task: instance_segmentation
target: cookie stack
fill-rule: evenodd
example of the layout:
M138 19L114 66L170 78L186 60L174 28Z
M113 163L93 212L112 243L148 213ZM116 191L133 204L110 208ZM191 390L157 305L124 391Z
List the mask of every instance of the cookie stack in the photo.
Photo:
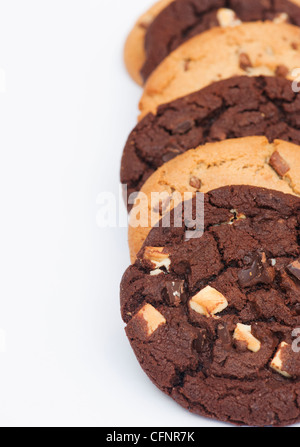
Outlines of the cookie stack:
M139 19L126 42L125 60L130 76L145 88L140 103L140 120L129 136L122 157L121 178L130 215L129 242L132 264L125 273L121 285L121 308L128 338L142 367L155 385L185 408L200 415L235 424L260 426L289 425L300 421L300 329L300 97L297 79L300 71L300 0L161 0Z

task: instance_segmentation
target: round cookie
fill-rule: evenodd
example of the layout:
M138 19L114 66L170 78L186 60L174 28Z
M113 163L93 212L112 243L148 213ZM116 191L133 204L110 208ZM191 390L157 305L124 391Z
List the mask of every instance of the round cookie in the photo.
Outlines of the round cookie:
M151 229L161 218L184 199L184 194L188 192L194 193L198 191L205 193L213 189L228 185L248 185L269 188L286 193L300 196L300 146L279 140L269 143L265 137L246 137L242 138L207 144L186 152L160 167L147 181L141 190L130 216L128 237L131 257L131 261L135 262L136 257ZM142 226L137 227L136 223L140 216L146 216ZM142 199L141 194L147 199Z
M273 20L275 23L286 22L300 27L300 8L293 2L286 0L269 1L261 0L221 0L211 0L207 1L199 0L175 0L171 4L164 8L152 22L144 36L145 42L146 58L140 73L145 81L159 64L173 51L186 41L195 36L214 27L220 26L224 27L231 26L235 26L243 22L252 22L262 20Z
M271 22L248 23L232 28L215 28L191 39L182 45L169 55L152 74L147 81L140 103L141 118L150 112L155 113L158 106L194 92L216 81L240 75L264 75L271 76L275 75L292 79L298 75L293 73L294 69L300 67L300 29L290 24L275 24Z
M264 135L271 141L278 139L286 140L300 145L300 95L292 91L291 82L283 78L267 77L251 77L244 76L221 81L211 85L202 90L159 107L156 115L150 114L141 121L131 133L124 149L121 168L121 183L127 186L128 194L139 191L145 182L156 170L166 162L186 151L206 143L232 138L256 135Z
M298 346L294 331L300 325L300 245L300 199L283 193L249 186L232 186L206 193L204 200L205 232L201 238L186 239L186 228L184 218L179 227L153 228L136 263L125 272L121 285L121 306L123 319L127 323L126 332L132 347L143 369L158 388L191 412L221 421L252 426L289 425L300 421L300 354L296 352ZM196 214L196 200L192 209Z
M126 41L124 49L124 60L128 72L134 81L140 85L144 83L140 72L146 58L145 47L145 40L147 29L153 21L165 7L169 5L172 0L160 0L154 5L144 14L137 21L129 35Z

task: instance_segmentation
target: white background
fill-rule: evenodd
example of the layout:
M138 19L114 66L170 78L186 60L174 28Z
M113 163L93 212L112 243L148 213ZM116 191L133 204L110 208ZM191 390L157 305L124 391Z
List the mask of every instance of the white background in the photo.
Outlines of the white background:
M2 352L5 333L6 353L0 353L0 426L193 426L222 425L191 415L157 390L140 369L125 336L119 309L119 285L122 275L129 263L126 229L99 229L96 222L98 194L103 191L118 192L120 158L127 136L136 123L137 106L141 91L128 77L123 65L122 52L125 38L137 17L152 4L152 0L0 0L0 71L5 70L6 92L0 94L0 345Z

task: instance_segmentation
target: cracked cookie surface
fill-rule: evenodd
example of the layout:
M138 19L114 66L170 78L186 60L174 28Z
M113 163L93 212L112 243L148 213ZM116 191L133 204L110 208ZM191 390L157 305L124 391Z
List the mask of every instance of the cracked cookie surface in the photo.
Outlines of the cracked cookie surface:
M153 228L135 264L125 272L121 285L121 306L123 319L127 323L126 332L132 347L142 367L156 386L184 407L197 414L231 423L263 426L292 424L300 420L300 354L294 352L293 330L300 326L300 198L265 189L247 186L230 186L204 194L205 229L203 237L186 240L185 220L176 228ZM193 218L197 211L193 199Z
M292 73L295 68L300 67L300 28L289 24L275 24L271 22L255 22L253 23L246 23L233 28L214 28L191 39L172 52L151 75L146 84L140 103L141 118L150 112L155 113L158 106L196 91L214 82L234 76L244 75L253 76L261 75L286 77L292 79ZM245 65L245 55L248 61Z
M136 257L152 227L184 198L184 194L188 192L195 193L199 191L205 193L213 189L228 185L247 185L263 187L280 191L286 193L300 196L300 146L280 140L269 143L265 137L257 137L253 136L207 144L186 152L160 167L146 182L141 190L141 194L146 195L147 201L140 200L139 195L131 213L129 224L128 239L132 263ZM148 217L147 225L136 227L134 220L145 213Z
M148 28L145 34L145 41L146 59L141 70L142 77L145 81L159 64L173 51L186 41L195 36L211 28L221 26L234 26L235 23L244 22L252 22L260 20L273 20L278 21L282 20L295 25L300 26L300 8L294 3L287 0L269 0L265 1L259 0L219 0L175 0L161 11Z
M300 144L300 95L292 91L291 82L283 78L267 77L252 77L242 76L218 82L190 95L159 107L156 115L150 114L141 121L131 133L124 149L121 168L121 182L127 186L129 195L134 192L139 191L145 182L160 166L186 151L207 143L226 139L256 135L265 135L269 140L280 139Z

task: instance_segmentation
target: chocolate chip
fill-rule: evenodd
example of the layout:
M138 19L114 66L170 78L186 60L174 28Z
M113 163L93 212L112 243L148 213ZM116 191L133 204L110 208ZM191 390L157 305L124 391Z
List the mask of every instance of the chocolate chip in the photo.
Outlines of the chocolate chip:
M245 53L241 53L239 59L239 64L241 69L245 71L253 66L251 61L249 55Z
M295 261L294 262L287 266L287 271L299 280L300 280L300 259Z
M287 77L289 73L289 69L285 66L284 65L281 65L277 66L277 67L275 71L275 75L278 77L286 78Z
M226 350L228 350L232 347L231 346L232 339L226 323L223 323L219 324L217 329L218 337L221 341L223 346Z
M202 182L198 177L192 176L190 180L190 186L198 190L200 190L202 185Z
M280 282L281 287L284 291L287 302L292 305L298 304L298 302L300 306L300 281L287 270L287 267L283 268L281 268L278 273L278 278Z
M275 270L267 261L265 253L261 252L256 252L252 257L252 264L249 269L245 269L239 272L238 276L241 287L249 287L254 286L258 284L270 284L274 281L275 277Z
M297 50L298 50L298 44L296 42L292 42L291 45L292 49Z
M184 121L177 126L173 133L176 133L182 135L186 133L191 130L195 123L193 120L188 120Z
M198 338L193 341L193 348L200 354L203 352L205 345L207 341L207 331L204 329L200 329L199 332Z
M276 172L279 176L283 177L290 169L290 167L287 163L281 156L278 151L275 151L272 155L270 159L269 164Z
M177 280L175 281L169 281L166 283L165 296L166 299L169 304L169 305L177 307L182 303L185 303L187 299L187 296L184 289L184 281L182 280Z
M298 317L300 314L300 303L297 303L294 308L295 311Z
M184 71L188 71L190 64L191 60L190 59L186 59L184 62Z
M171 194L170 196L163 200L161 200L153 207L153 211L161 216L166 212L170 204L172 198Z

